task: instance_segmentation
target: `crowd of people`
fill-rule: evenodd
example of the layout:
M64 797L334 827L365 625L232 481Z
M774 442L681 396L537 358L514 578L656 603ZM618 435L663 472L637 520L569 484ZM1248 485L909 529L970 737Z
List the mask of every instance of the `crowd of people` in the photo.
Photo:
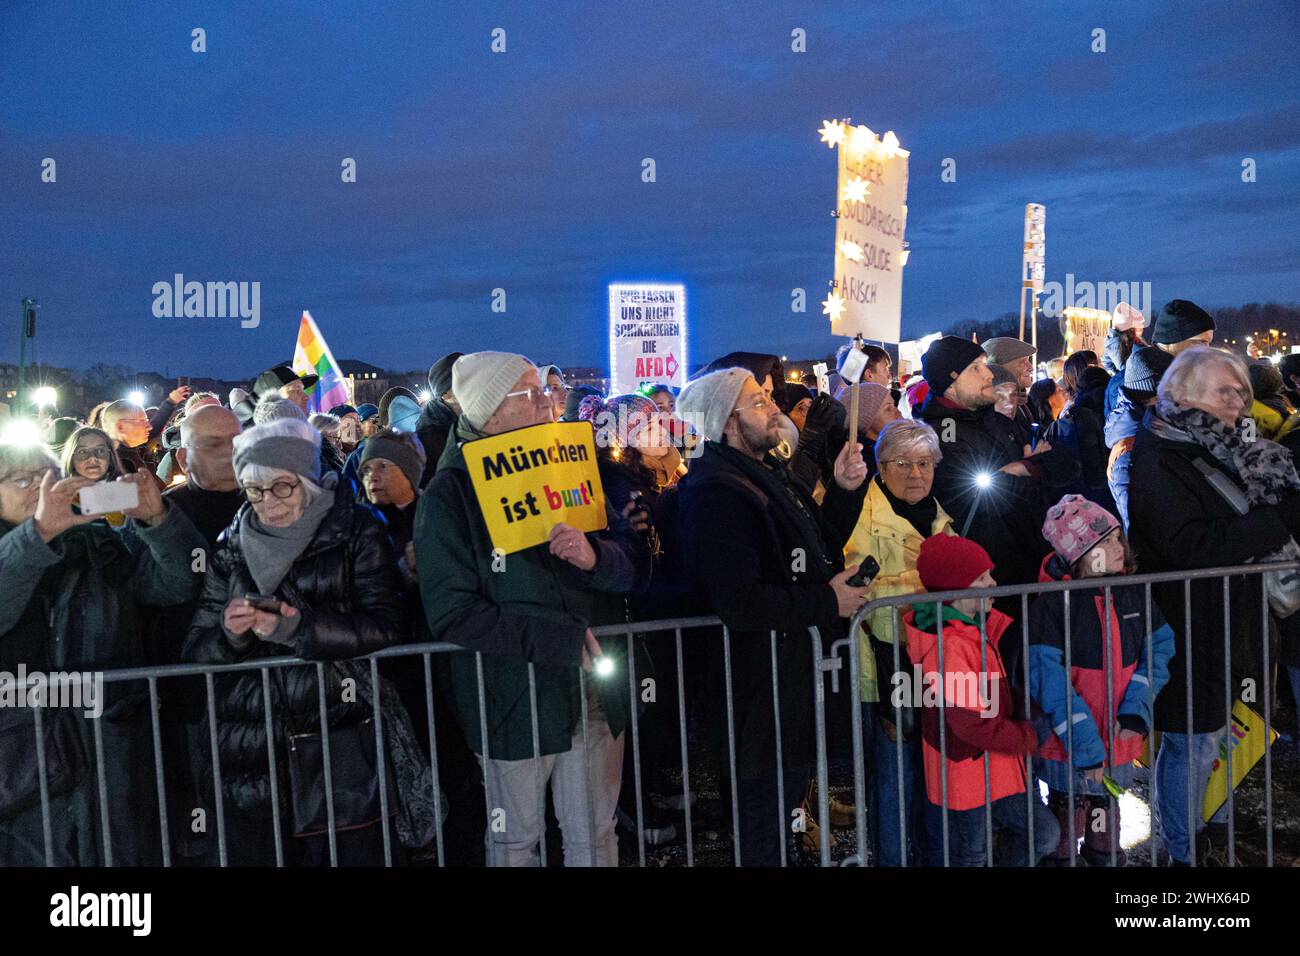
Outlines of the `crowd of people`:
M546 841L547 793L567 866L618 866L620 826L657 844L680 839L683 749L716 769L745 866L806 857L808 828L789 824L815 810L814 641L857 640L870 860L875 864L984 865L990 836L1004 865L1123 862L1115 791L1133 784L1135 759L1154 760L1159 832L1174 866L1224 848L1223 809L1203 828L1198 809L1227 724L1225 700L1264 684L1266 661L1280 663L1300 691L1300 587L1281 572L1152 585L1152 604L1125 575L1300 559L1300 482L1294 464L1300 363L1248 362L1213 345L1214 319L1190 301L1172 300L1153 319L1121 304L1101 356L1077 351L1044 378L1033 346L1014 338L935 340L913 374L896 377L888 351L859 341L844 345L825 391L789 378L778 356L735 351L708 364L679 392L662 384L611 397L566 381L563 369L506 352L449 353L430 367L428 401L395 387L378 403L307 414L316 376L276 365L226 398L178 387L154 410L123 400L46 423L45 440L0 443L0 672L91 672L182 663L243 667L160 681L157 745L143 681L108 682L99 730L61 710L45 718L40 772L33 710L0 708L0 864L19 865L56 864L159 863L164 840L174 862L313 865L337 856L341 865L383 864L387 850L399 865L427 862L459 832L492 865L536 865ZM555 524L544 544L504 556L494 547L466 466L465 442L554 421L591 422L607 516L602 532ZM1085 579L1082 589L877 606L848 631L866 602L905 595ZM103 481L134 485L136 505L102 515L80 508L81 492ZM681 666L675 633L636 624L695 615L717 616L727 632L687 634ZM938 681L940 700L897 693L915 667ZM444 641L457 652L363 659L375 650ZM600 677L599 665L652 680L652 695ZM856 807L830 798L830 825L852 821ZM158 807L155 749L165 769L165 806ZM633 636L597 639L601 625L624 625ZM860 376L845 368L853 349L866 353ZM325 800L326 737L334 798ZM974 699L951 692L969 679Z

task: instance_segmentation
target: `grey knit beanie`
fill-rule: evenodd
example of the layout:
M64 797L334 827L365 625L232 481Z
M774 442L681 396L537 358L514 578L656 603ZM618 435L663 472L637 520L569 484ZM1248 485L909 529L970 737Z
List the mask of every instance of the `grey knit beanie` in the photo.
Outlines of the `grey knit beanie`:
M484 351L464 355L456 361L453 370L452 390L470 426L480 431L497 409L522 375L529 371L536 371L535 366L525 356L506 352Z
M677 401L677 415L691 425L708 440L717 442L721 440L728 419L735 406L746 379L753 380L754 375L745 368L728 368L709 373L687 384Z
M236 477L240 476L246 465L254 464L292 472L319 484L321 479L320 462L320 432L305 421L291 418L279 418L251 427L234 438L234 466Z
M422 444L415 434L386 429L368 438L364 444L360 460L359 472L363 470L366 463L372 459L382 459L390 462L399 468L411 484L412 490L418 492L426 460L426 454Z

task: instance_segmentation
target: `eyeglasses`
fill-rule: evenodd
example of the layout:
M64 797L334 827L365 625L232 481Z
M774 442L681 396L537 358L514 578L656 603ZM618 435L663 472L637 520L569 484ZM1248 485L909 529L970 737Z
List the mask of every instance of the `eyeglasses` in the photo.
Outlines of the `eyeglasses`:
M1231 401L1234 397L1239 398L1243 405L1249 405L1251 400L1251 393L1246 389L1230 386L1223 386L1215 389L1215 395L1220 402L1226 403Z
M243 491L248 500L252 503L261 502L268 490L276 499L288 499L301 482L275 481L269 489L251 485L243 486Z
M535 404L539 402L547 394L545 390L530 387L522 390L507 393L505 398L523 396L527 396L527 400Z
M890 459L887 463L900 470L910 474L914 468L923 474L929 473L933 469L934 465L933 460L928 458L912 460L904 459Z
M103 446L94 446L75 449L72 457L74 461L85 461L92 458L108 461L110 457L109 449Z
M746 410L761 410L776 405L774 401L764 393L761 393L754 402L738 406L733 410L732 414L736 414Z
M40 474L34 473L21 473L3 478L3 482L11 484L21 490L25 490L29 488L40 480Z
M558 385L554 386L548 385L543 390L546 395L567 394L568 390L568 387L564 385Z

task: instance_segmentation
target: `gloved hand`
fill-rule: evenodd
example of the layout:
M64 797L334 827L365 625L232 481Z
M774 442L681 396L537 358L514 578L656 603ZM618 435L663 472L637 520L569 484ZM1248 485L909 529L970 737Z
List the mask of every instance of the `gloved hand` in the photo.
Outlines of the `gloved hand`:
M805 420L804 433L811 432L822 436L835 421L837 416L837 409L844 408L839 403L824 393L819 393L811 402Z

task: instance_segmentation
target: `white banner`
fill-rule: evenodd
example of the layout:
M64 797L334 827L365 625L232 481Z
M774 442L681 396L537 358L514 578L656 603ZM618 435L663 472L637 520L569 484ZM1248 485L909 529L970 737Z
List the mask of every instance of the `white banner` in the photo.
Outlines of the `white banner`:
M854 336L860 333L864 339L895 343L900 339L904 239L908 180L908 152L883 143L863 127L848 127L844 144L840 144L835 259L835 293L842 299L843 311L837 320L832 312L831 330L834 335ZM892 145L898 142L890 133L885 135Z
M633 284L609 284L609 319L611 396L630 392L647 383L664 383L680 389L686 382L686 306L684 286L679 284Z

